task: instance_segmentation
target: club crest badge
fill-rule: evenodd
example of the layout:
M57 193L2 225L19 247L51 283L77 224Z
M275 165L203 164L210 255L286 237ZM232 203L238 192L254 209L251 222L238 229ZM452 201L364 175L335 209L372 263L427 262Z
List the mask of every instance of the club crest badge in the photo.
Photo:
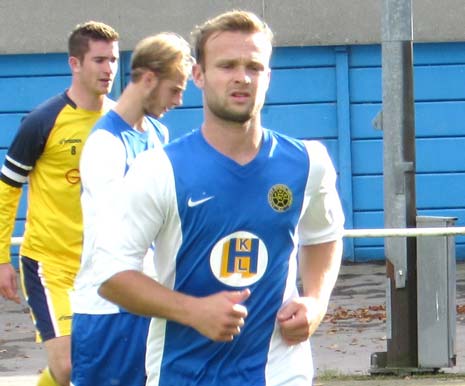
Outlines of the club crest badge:
M276 185L272 186L268 193L268 201L270 205L275 211L280 212L284 212L288 210L291 206L293 201L293 197L292 192L287 185L281 184Z

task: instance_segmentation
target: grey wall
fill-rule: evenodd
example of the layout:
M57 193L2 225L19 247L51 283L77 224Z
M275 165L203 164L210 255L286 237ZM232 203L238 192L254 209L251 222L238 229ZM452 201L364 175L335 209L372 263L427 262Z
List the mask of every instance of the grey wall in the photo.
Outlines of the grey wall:
M117 29L121 35L121 50L131 50L137 41L149 34L165 30L175 31L187 38L193 26L216 14L229 9L240 8L252 11L263 17L269 23L276 35L275 45L282 46L357 44L379 43L381 38L381 18L384 0L129 0L0 0L0 54L61 52L65 52L68 32L78 23L91 19L104 21ZM414 30L414 41L428 42L465 41L465 0L413 0Z

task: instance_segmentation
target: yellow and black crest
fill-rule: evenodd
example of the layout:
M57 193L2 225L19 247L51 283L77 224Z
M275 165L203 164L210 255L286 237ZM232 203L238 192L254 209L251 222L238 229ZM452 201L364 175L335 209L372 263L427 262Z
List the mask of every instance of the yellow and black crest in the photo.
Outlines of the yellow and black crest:
M283 212L287 210L291 207L293 200L292 193L288 186L282 184L278 184L271 187L268 194L268 200L270 205L275 211L279 212Z

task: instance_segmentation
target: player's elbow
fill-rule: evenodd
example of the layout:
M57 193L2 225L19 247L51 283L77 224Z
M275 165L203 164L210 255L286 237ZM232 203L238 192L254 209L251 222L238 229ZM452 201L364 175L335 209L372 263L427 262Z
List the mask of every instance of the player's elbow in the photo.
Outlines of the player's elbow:
M112 276L112 277L108 279L99 286L98 293L101 297L112 302L116 302L117 300L117 289L118 285L116 280L114 276Z

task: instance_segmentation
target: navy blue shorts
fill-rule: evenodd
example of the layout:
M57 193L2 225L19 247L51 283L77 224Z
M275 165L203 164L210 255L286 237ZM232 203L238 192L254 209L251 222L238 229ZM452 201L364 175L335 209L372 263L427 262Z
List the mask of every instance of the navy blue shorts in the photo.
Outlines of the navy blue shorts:
M73 386L145 386L146 379L145 362L146 342L150 318L138 316L128 313L120 313L116 314L95 315L87 314L74 314L72 323L71 346L72 367L71 382Z

